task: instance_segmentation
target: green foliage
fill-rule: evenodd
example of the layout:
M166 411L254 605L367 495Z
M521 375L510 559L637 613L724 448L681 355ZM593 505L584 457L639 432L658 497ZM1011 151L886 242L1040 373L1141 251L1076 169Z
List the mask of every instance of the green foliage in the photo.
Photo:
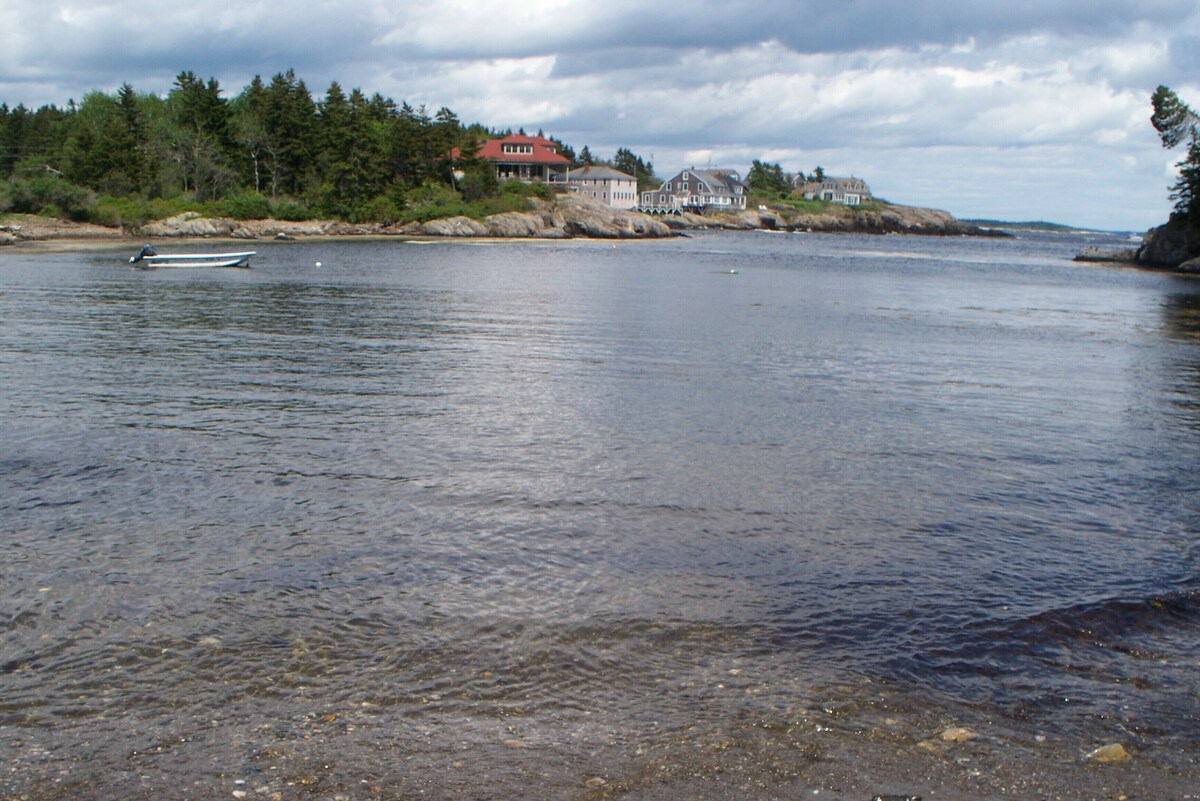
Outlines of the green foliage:
M476 161L463 170L463 176L458 182L458 187L464 200L470 202L497 194L500 188L499 182L491 165L482 161Z
M617 150L612 161L612 167L633 176L637 179L640 190L645 185L653 185L654 189L661 183L655 177L652 163L644 160L629 149L622 147Z
M474 216L527 206L529 197L552 197L547 185L500 186L490 164L471 158L488 131L478 123L466 125L445 106L434 112L332 83L318 102L291 69L266 80L257 75L239 95L228 99L216 79L181 70L167 96L139 93L126 83L113 93L94 91L62 110L50 105L34 110L0 104L0 204L13 209L45 210L113 225L135 225L188 210L244 218L310 219L318 215L365 221L423 217L452 212ZM559 141L562 154L573 159L574 150Z
M87 214L87 221L112 227L136 227L155 220L163 219L188 212L195 212L207 215L219 216L224 213L224 208L219 208L214 204L197 202L192 198L181 195L171 198L148 198L137 196L121 196L101 195Z
M237 219L246 220L264 219L271 216L270 203L264 195L253 191L249 191L227 198L224 202L227 216Z
M316 215L305 205L295 200L288 198L282 198L271 201L270 206L271 211L270 216L276 219L290 221L300 221L314 219Z
M349 216L350 221L356 223L369 223L374 222L390 224L400 220L403 216L403 211L397 206L393 200L386 196L378 196L354 209Z
M790 184L779 164L765 163L755 159L747 176L747 184L753 190L765 193L772 197L778 197L787 193L790 189Z
M802 194L798 191L779 201L799 212L813 214L827 212L833 204L831 202L813 199L805 199Z
M1180 169L1180 177L1172 188L1171 199L1176 202L1175 210L1177 217L1191 227L1200 229L1200 138L1193 138L1189 145L1187 156L1177 165Z
M88 189L69 182L60 177L48 174L43 174L32 178L14 177L0 183L0 210L82 221L87 218L89 211L95 204L95 197Z
M1174 91L1161 84L1153 94L1151 100L1153 111L1151 118L1152 125L1159 133L1164 147L1173 148L1187 140L1197 139L1197 128L1200 119L1177 95Z

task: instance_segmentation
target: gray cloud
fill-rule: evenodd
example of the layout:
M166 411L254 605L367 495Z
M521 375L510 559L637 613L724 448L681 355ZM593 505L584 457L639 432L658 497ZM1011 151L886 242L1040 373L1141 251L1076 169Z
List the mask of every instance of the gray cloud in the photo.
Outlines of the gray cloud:
M1068 208L1079 223L1142 228L1166 216L1170 166L1180 155L1163 152L1147 122L1149 93L1161 82L1200 107L1200 13L1193 0L987 0L842 0L692 0L685 8L627 0L529 0L521 4L466 0L387 4L372 0L325 4L284 0L227 6L203 0L179 6L127 0L103 4L9 0L0 34L0 101L37 106L131 83L141 91L166 92L181 69L219 79L228 96L239 92L254 77L293 68L318 97L332 80L410 102L452 107L462 118L500 127L541 129L602 154L630 146L666 172L697 160L744 167L755 157L781 162L787 170L826 168L863 175L897 201L946 206L956 212L992 216L986 209L1028 208L1025 216L1050 217Z

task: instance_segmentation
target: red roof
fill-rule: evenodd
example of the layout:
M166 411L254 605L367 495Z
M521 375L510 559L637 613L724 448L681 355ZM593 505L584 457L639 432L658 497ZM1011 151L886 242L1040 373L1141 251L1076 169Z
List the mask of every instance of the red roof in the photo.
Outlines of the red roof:
M492 161L538 164L569 165L571 161L559 153L557 144L543 137L513 134L503 138L486 140L477 152L475 156ZM517 150L530 152L505 152L505 145L517 146ZM456 149L451 155L456 158L459 154Z

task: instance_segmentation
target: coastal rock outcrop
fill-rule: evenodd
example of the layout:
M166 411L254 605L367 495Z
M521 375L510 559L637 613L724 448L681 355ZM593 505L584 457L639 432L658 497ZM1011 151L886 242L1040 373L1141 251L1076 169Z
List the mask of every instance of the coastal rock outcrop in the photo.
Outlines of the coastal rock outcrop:
M443 218L397 226L381 223L354 224L329 220L293 222L274 220L239 221L222 218L206 218L194 213L187 213L142 226L140 234L149 237L229 237L241 239L292 238L311 236L360 236L494 237L559 239L573 237L604 238L651 238L673 236L674 232L660 220L638 212L612 208L590 198L563 196L552 202L535 201L530 211L501 213L489 216L482 221L463 216Z
M152 237L199 237L232 236L236 224L232 221L220 218L207 218L193 212L189 212L141 226L141 234Z
M1132 263L1137 261L1137 249L1105 249L1093 247L1086 247L1074 257L1074 261L1103 263L1112 262Z
M1143 242L1136 255L1137 262L1144 265L1189 271L1200 272L1199 265L1193 264L1200 256L1200 231L1184 226L1166 225L1151 230L1144 235Z
M0 245L16 245L20 243L70 239L90 240L118 239L126 236L124 232L119 228L31 215L17 215L8 216L8 222L0 225Z
M885 204L867 209L839 206L818 213L800 212L781 204L770 208L703 215L688 213L665 216L665 223L675 229L704 228L734 230L752 230L757 229L836 233L865 233L878 234L895 233L946 236L974 236L994 234L975 225L959 220L949 213L941 210Z
M488 235L488 227L483 223L464 216L457 216L448 218L431 220L422 224L417 231L422 235L427 236L466 237L482 237Z
M589 198L566 196L557 200L556 209L562 218L562 229L570 236L580 236L594 238L655 238L673 236L672 230L662 221L636 211L616 209Z

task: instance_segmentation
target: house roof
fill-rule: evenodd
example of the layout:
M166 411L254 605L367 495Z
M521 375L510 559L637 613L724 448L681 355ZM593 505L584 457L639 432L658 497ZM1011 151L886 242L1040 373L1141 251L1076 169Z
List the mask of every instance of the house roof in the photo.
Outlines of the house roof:
M485 140L475 156L492 161L501 161L511 163L549 164L556 165L568 165L571 161L557 151L558 145L545 137L513 134L502 138ZM523 153L504 152L505 144L516 145L527 145L531 147L532 152ZM459 153L453 152L451 157L456 157Z
M620 180L635 181L635 177L613 168L601 165L586 165L583 167L571 170L567 174L568 180Z
M736 195L735 186L744 186L735 171L718 169L700 170L690 167L685 170L682 170L666 182L675 186L681 181L684 171L709 187L704 192L708 194L721 195Z

